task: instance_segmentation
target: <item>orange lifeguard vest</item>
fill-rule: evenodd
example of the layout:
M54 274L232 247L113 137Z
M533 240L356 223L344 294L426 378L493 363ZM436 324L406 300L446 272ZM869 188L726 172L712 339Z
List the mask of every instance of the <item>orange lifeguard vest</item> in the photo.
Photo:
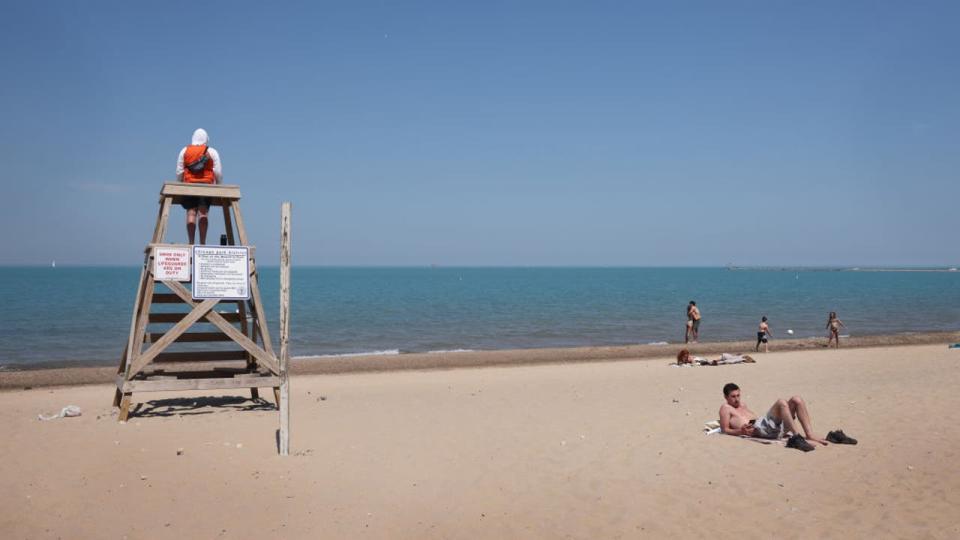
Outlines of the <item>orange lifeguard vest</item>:
M183 181L187 183L204 183L211 184L215 183L215 178L213 170L213 159L207 152L208 147L205 145L191 145L186 147L183 159ZM203 159L202 168L199 172L194 172L198 167Z

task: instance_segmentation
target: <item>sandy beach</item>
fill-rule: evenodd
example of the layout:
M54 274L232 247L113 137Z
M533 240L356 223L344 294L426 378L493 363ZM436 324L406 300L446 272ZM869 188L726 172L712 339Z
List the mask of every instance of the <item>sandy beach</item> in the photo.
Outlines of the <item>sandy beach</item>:
M665 358L474 368L294 376L292 383L291 457L276 455L277 414L270 403L253 404L239 393L139 394L140 406L127 424L119 424L110 406L112 387L95 385L10 390L0 393L0 416L8 434L0 443L0 538L551 538L688 537L745 538L858 537L953 538L960 534L960 476L955 474L960 428L946 413L959 405L960 351L938 344L757 354L758 364L687 368L669 367ZM702 423L717 416L723 383L737 381L749 406L761 413L777 398L800 394L807 399L817 431L840 427L861 441L857 446L830 445L809 453L721 435L703 435ZM83 408L80 417L41 422L36 417L72 403Z

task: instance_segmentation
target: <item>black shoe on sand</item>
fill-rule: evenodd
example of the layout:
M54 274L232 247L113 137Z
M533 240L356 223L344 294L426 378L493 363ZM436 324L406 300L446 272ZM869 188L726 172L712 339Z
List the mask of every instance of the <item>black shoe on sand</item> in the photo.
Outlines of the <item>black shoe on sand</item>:
M799 434L795 434L790 437L786 443L786 447L791 448L795 448L802 451L806 452L813 451L814 447L802 436Z
M856 445L858 441L857 440L846 435L843 431L838 429L839 430L828 432L826 439L830 442L837 444L845 444Z

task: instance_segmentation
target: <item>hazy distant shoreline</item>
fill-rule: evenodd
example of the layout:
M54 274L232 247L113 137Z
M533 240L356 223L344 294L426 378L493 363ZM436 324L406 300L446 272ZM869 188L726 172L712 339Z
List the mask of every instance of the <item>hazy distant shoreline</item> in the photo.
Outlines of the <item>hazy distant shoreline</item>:
M959 271L957 267L940 267L918 268L890 267L790 267L764 266L760 267L740 266L726 266L727 269L733 271L771 271L794 272L946 272L950 273Z

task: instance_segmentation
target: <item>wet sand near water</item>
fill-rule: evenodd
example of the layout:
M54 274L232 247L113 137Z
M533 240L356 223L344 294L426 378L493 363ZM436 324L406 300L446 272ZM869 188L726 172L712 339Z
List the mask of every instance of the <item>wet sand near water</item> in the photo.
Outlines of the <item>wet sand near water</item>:
M606 346L567 348L502 350L337 357L302 357L291 360L292 371L295 375L436 369L553 363L567 363L646 359L667 357L674 358L679 350L686 347L695 355L717 358L723 352L753 354L755 341L736 341L732 342L708 342L693 344ZM0 371L0 390L69 385L113 383L117 370L115 364L110 366L40 368L8 371ZM900 334L842 338L842 348L850 348L952 343L960 341L960 332ZM824 350L826 342L825 338L773 339L770 345L772 351ZM244 363L234 363L221 364L227 366L238 366ZM190 367L179 363L178 368Z

